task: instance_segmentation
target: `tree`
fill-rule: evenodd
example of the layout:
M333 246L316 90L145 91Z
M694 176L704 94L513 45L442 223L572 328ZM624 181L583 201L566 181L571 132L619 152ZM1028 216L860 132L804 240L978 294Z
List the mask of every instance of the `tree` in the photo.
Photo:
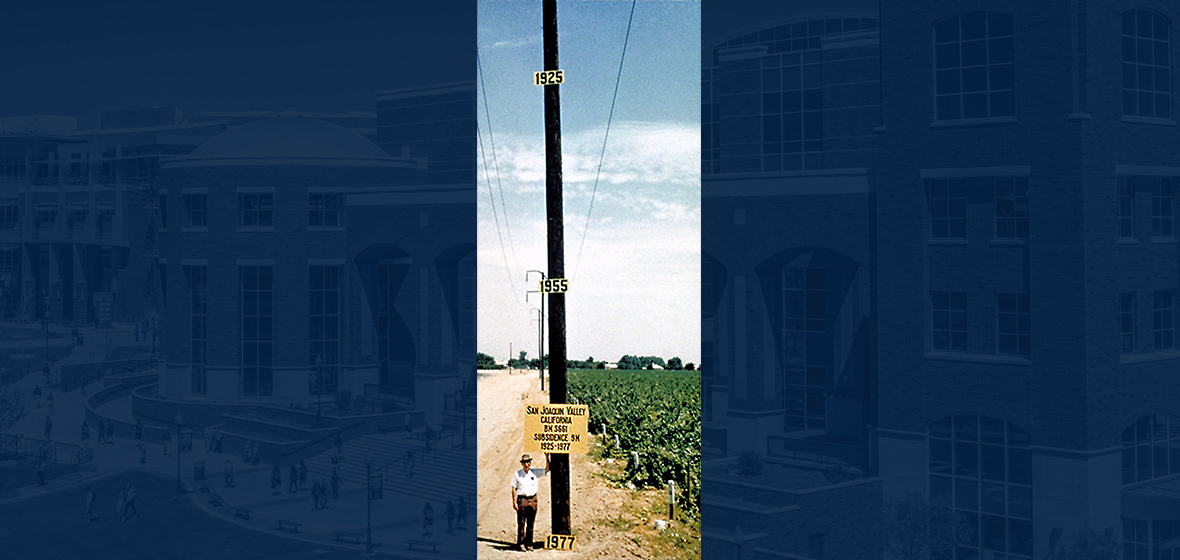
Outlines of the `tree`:
M668 360L666 365L666 369L671 370L680 370L684 369L682 360L678 357L673 357Z
M687 364L686 362L684 369L687 371L695 371L696 367L694 363L692 362L688 362Z
M514 359L509 359L508 366L512 368L523 369L529 367L529 362L527 359L527 351L519 351L519 357Z
M496 363L495 359L491 356L481 352L477 352L477 361L476 365L477 369L489 370L504 369L501 365Z
M885 506L884 532L885 538L884 546L887 556L899 560L931 560L938 558L950 557L956 547L968 544L972 538L974 530L964 514L955 512L951 509L929 504L922 493L912 492L901 498L888 501Z
M1120 556L1120 545L1119 540L1115 538L1113 530L1109 528L1101 532L1096 531L1088 526L1075 532L1067 539L1061 539L1050 547L1046 560L1118 560Z
M0 431L8 429L24 418L25 412L24 395L18 388L11 386L0 388Z
M624 355L617 361L617 368L621 370L634 370L643 369L644 365L638 357L629 355Z

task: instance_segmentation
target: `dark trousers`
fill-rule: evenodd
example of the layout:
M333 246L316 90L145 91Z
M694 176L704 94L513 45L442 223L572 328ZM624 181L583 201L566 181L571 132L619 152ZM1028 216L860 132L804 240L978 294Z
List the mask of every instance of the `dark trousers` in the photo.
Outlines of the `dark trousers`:
M538 503L536 496L526 497L517 495L517 500L518 508L517 513L518 535L517 544L520 546L533 546L533 529Z
M131 517L128 514L128 510L134 511L134 515L138 515L137 509L134 504L133 500L126 502L124 507L123 514L126 517Z
M37 471L38 479L38 485L43 485L44 483L45 471Z
M289 493L294 493L299 490L297 481L296 477L292 476L289 482Z

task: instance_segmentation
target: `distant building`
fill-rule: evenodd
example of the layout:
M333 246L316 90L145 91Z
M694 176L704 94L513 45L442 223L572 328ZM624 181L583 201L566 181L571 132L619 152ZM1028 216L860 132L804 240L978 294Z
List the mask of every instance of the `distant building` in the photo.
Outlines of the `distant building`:
M474 81L383 91L376 92L377 134L376 143L393 157L429 159L427 178L428 184L474 184L476 177L476 90Z

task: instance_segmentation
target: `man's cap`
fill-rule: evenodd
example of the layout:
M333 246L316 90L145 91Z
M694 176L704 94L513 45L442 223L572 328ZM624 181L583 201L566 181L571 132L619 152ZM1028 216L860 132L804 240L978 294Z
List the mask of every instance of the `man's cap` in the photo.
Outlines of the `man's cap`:
M531 462L532 460L531 456L530 455L526 453L527 454L523 454L520 461L523 462Z

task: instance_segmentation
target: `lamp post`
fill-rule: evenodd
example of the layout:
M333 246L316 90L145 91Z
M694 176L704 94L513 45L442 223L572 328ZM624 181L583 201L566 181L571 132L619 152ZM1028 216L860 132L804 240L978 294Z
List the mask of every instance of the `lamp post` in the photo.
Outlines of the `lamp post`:
M456 407L460 408L461 412L461 429L463 437L461 448L465 450L467 445L466 414L466 410L463 392L462 390L456 390L455 393L454 400Z
M177 482L175 499L180 499L184 498L184 492L181 477L181 441L182 437L181 433L183 418L181 411L177 411L176 415L174 419L177 426L176 446L177 464Z
M371 525L372 475L371 471L372 467L372 458L370 450L366 449L364 459L366 467L367 499L367 516L366 539L366 547L365 554L370 555L374 554L372 546L371 531Z
M49 296L46 288L42 288L41 293L42 291L43 304L42 317L43 329L45 333L45 361L49 362L49 337L48 324L49 302Z

